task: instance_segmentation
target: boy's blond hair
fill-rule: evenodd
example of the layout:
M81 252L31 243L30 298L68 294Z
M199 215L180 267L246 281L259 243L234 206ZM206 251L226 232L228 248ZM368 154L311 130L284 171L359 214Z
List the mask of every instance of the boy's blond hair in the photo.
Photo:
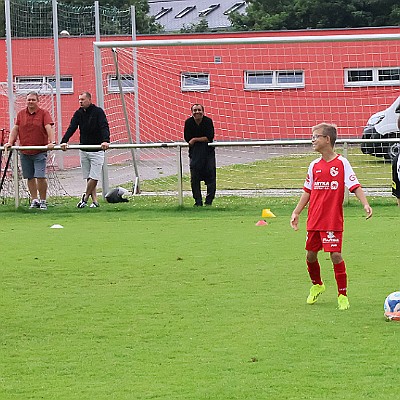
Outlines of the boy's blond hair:
M336 125L327 123L320 123L312 128L312 132L316 131L317 130L321 130L322 135L330 137L330 141L332 145L332 147L334 146L337 138L337 129Z

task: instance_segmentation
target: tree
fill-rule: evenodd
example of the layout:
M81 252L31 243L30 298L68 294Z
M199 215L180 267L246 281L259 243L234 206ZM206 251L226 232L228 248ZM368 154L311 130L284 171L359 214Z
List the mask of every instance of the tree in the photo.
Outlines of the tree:
M271 0L248 0L248 5L245 14L234 13L229 16L233 30L269 30L292 29L323 28L348 28L378 26L392 26L400 24L400 7L398 0L283 0L279 2Z
M208 21L204 18L202 18L197 24L195 23L189 24L188 26L186 25L182 25L184 26L180 29L180 33L192 33L209 32L209 28Z
M4 37L5 35L5 9L4 0L0 0L0 37Z

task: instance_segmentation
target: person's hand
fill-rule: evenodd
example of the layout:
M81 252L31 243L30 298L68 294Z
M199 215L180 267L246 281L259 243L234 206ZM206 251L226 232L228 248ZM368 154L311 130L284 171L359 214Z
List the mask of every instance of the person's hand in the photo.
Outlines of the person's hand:
M299 214L293 212L291 217L290 224L292 228L296 231L298 230L298 224L299 218Z
M372 209L369 204L365 204L367 205L364 205L364 209L367 215L366 218L367 219L371 218L373 213Z
M68 147L68 144L66 143L62 143L61 142L60 147L62 151L66 151Z
M8 151L10 147L12 147L11 143L8 142L4 144L4 149L6 153Z
M47 149L49 150L53 150L54 149L55 143L50 143L47 145Z
M101 149L103 150L107 150L109 148L109 144L108 142L105 142L101 143Z
M191 148L197 141L197 138L192 138L188 143Z

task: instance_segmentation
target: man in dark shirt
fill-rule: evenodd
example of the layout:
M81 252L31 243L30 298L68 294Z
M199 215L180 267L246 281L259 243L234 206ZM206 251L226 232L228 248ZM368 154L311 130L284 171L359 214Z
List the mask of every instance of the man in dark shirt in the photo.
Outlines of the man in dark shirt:
M91 93L84 92L79 95L80 108L74 113L69 126L61 141L61 149L65 151L67 148L67 143L79 126L80 134L80 145L101 145L101 150L80 150L80 157L83 176L87 181L86 191L77 205L78 209L86 206L90 196L92 197L92 203L89 207L99 207L96 188L101 175L102 168L104 163L104 150L109 148L110 137L109 126L106 116L103 110L92 103L91 98Z
M205 200L205 205L211 205L214 199L216 190L216 171L215 148L207 144L213 142L215 132L212 119L204 115L204 107L198 103L191 106L192 116L185 121L184 130L184 139L189 145L189 152L191 179L191 186L193 197L195 201L194 206L203 206L201 190L201 181L205 182L207 189L207 194Z

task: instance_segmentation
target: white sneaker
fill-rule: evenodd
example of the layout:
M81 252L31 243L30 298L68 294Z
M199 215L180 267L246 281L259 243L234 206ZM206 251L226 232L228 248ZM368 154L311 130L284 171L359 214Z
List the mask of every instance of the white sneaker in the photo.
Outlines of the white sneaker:
M97 202L92 202L92 205L91 203L90 208L96 208L100 207L99 203Z
M46 200L41 200L40 203L39 208L42 210L47 210L47 205Z
M30 205L30 209L39 208L40 208L40 203L38 199L33 199Z

